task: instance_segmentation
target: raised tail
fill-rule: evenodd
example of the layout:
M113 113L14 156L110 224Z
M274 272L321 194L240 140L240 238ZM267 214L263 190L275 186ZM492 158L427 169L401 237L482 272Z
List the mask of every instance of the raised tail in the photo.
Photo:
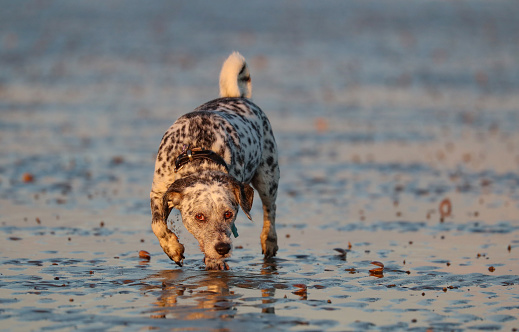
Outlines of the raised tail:
M223 65L221 70L219 83L220 85L220 97L240 97L251 98L252 94L252 88L249 70L244 57L239 52L233 52L226 60Z

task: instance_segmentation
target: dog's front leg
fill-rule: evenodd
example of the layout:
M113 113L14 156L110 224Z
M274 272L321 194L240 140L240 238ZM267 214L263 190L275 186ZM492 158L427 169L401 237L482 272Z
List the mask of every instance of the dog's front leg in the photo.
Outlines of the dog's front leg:
M167 221L163 214L163 205L162 198L152 197L151 199L152 221L152 228L154 233L157 237L162 248L169 258L174 261L177 265L182 266L184 257L184 247L178 240L178 238L175 233L170 230L167 226Z

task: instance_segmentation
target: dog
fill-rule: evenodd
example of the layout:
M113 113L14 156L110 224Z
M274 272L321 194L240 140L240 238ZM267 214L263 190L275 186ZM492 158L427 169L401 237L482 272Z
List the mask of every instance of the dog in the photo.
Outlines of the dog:
M269 120L260 108L251 101L252 89L249 70L245 58L235 51L225 60L220 73L220 98L208 102L177 119L164 135L158 150L152 187L150 194L152 218L152 229L165 253L178 265L182 267L184 258L184 248L176 234L167 227L167 220L172 208L179 209L184 227L198 240L207 270L228 270L230 266L224 261L231 256L232 248L231 235L238 236L235 223L239 207L249 219L254 195L251 185L256 189L263 204L263 226L260 239L265 260L275 256L278 249L275 222L277 192L280 175L278 161L277 146Z

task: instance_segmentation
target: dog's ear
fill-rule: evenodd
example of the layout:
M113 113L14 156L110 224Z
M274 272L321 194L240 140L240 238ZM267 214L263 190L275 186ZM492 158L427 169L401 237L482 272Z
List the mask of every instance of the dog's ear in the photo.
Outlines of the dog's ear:
M169 215L173 207L178 206L182 199L183 195L182 193L186 186L186 182L184 179L180 179L171 184L166 192L163 196L163 217L166 222Z
M254 191L252 187L245 183L241 183L236 181L234 184L234 192L239 203L243 211L250 220L252 220L250 215L250 211L252 207L254 195Z

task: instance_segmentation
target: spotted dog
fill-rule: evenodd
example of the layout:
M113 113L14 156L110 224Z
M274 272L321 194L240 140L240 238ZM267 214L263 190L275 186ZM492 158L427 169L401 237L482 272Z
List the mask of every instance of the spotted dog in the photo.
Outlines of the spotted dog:
M278 249L275 223L276 201L279 177L277 149L270 123L263 111L251 101L252 90L249 70L244 58L239 53L233 52L224 63L220 75L220 98L208 102L179 118L164 134L158 151L151 193L152 229L165 253L178 265L183 266L184 248L176 234L167 227L167 219L173 207L181 212L182 221L188 231L198 240L201 250L205 255L204 262L208 270L223 270L229 268L225 259L230 257L232 249L231 234L238 236L235 221L240 207L249 219L254 193L250 183L256 189L263 204L264 221L260 239L265 258L274 257Z

